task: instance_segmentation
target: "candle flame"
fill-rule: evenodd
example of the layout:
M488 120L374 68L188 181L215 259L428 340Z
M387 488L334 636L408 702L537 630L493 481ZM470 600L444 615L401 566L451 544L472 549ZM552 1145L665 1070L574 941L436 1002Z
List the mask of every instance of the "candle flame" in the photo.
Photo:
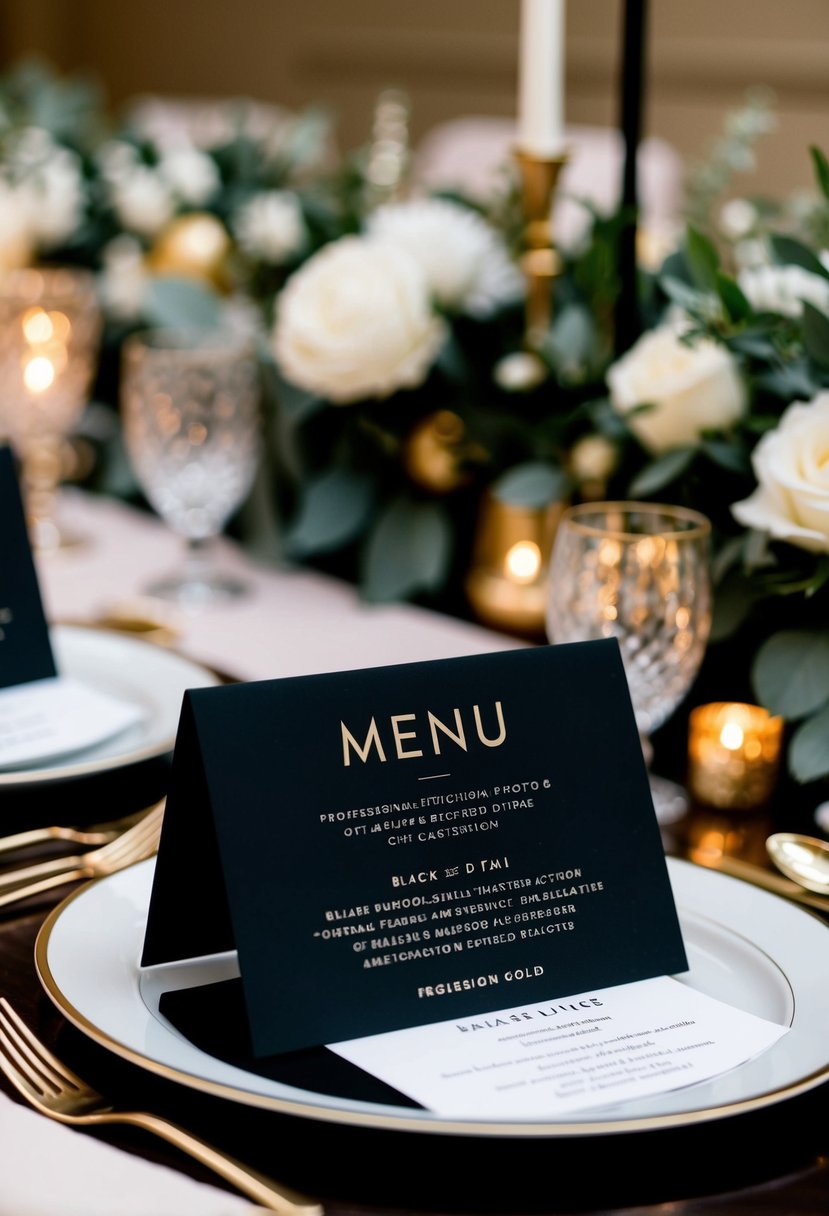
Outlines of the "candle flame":
M23 378L25 386L31 393L38 394L46 391L53 383L55 379L55 368L52 362L44 356L37 356L28 361L23 370Z
M537 577L541 567L541 552L539 547L534 541L518 541L510 547L505 556L504 565L507 576L517 583L526 584L533 582Z
M54 333L54 328L52 320L47 312L43 308L35 307L28 310L22 318L22 325L24 336L27 342L33 345L42 344L50 341Z
M742 746L745 737L743 728L737 722L728 722L724 724L720 733L720 741L723 746L729 750L734 751L738 750Z

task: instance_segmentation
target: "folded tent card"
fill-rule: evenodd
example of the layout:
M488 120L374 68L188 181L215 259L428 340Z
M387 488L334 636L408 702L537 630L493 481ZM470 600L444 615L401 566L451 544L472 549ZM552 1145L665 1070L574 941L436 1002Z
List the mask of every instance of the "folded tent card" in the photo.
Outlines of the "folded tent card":
M14 454L9 446L0 447L0 567L0 770L8 770L80 752L126 729L142 718L143 709L58 671L42 600L22 503Z
M608 640L189 691L185 694L144 946L144 966L237 948L255 1055L259 1056L481 1012L515 1002L684 971L687 962L618 647ZM206 875L204 901L180 883L184 872Z

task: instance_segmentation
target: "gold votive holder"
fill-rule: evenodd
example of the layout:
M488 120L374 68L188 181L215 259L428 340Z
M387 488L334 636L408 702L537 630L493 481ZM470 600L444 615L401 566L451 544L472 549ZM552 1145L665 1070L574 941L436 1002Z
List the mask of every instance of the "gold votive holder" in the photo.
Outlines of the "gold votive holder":
M741 702L715 702L694 708L689 719L688 762L688 788L693 800L704 805L725 809L751 810L764 806L773 794L779 770L784 720L772 715L762 707Z
M556 502L540 507L513 504L487 492L481 504L472 564L466 579L466 593L470 606L478 619L490 627L533 639L544 637L546 586L549 557L558 522L566 503Z

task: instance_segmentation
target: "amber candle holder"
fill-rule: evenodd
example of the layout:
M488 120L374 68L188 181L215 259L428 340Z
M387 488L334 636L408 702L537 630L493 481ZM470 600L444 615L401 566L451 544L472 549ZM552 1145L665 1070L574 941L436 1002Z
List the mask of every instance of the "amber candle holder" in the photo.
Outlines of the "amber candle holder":
M91 271L65 266L19 268L0 277L0 437L12 445L21 463L21 487L32 548L40 552L64 547L78 541L59 525L57 493L63 479L69 438L85 407L97 364L102 321L95 278Z
M739 702L716 702L700 706L691 712L689 721L688 760L688 788L694 800L707 806L725 809L750 810L765 806L772 796L778 776L784 719L772 715L763 707Z
M521 263L527 282L525 345L530 349L537 349L542 343L549 329L552 316L552 283L561 270L561 260L555 245L552 218L553 201L559 178L568 158L566 153L544 157L517 147L515 157L520 172L522 201L525 219L524 248Z
M548 561L559 518L566 504L557 502L538 508L508 503L488 493L482 500L472 564L466 582L467 598L477 618L488 626L530 638L543 638L544 628Z

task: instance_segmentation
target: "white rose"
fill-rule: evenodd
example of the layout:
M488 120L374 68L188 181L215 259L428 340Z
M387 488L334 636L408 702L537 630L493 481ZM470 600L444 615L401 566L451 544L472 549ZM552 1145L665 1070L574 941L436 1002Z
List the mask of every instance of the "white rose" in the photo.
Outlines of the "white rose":
M367 234L390 243L408 252L420 265L434 298L443 306L474 317L485 318L502 306L521 298L525 288L523 276L510 256L501 236L480 214L460 204L437 198L386 204L374 211L367 224Z
M113 204L120 221L126 228L146 237L153 237L173 216L175 208L172 192L166 182L152 169L143 165L137 165L131 170L121 175L113 182L112 189Z
M755 311L798 317L803 312L803 302L807 301L822 312L829 313L829 280L796 265L781 266L771 265L761 265L745 268L738 276L738 284Z
M695 443L703 430L727 428L741 417L746 407L747 393L735 360L725 348L707 339L694 340L692 346L683 342L675 324L664 324L643 334L630 350L608 369L607 380L612 406L625 418L630 429L651 453L660 453L671 448ZM636 407L645 404L653 408L631 413Z
M32 229L37 240L47 246L54 246L69 238L80 225L84 210L84 190L80 162L75 153L56 147L49 161L40 165L27 180L26 185L31 201L31 221Z
M101 293L105 308L113 317L126 320L133 320L140 315L146 299L149 277L145 264L142 246L136 238L123 234L106 243L102 251L102 267L100 281Z
M275 265L283 263L301 251L307 242L308 235L299 199L294 192L283 190L259 192L238 210L233 221L234 231L242 249L251 256Z
M296 384L321 394L340 404L370 396L384 397L401 388L414 388L423 381L445 338L445 326L432 310L423 276L416 262L402 250L352 235L326 245L290 278L279 299L273 337L274 354L286 376Z
M185 202L193 206L203 206L220 188L221 182L218 170L213 160L201 151L187 147L180 147L164 153L158 164L158 171L177 196Z
M750 497L731 506L732 514L744 526L767 532L775 539L783 540L810 551L829 552L829 391L820 392L810 403L795 402L786 409L775 429L766 433L755 447L752 459L758 487Z

